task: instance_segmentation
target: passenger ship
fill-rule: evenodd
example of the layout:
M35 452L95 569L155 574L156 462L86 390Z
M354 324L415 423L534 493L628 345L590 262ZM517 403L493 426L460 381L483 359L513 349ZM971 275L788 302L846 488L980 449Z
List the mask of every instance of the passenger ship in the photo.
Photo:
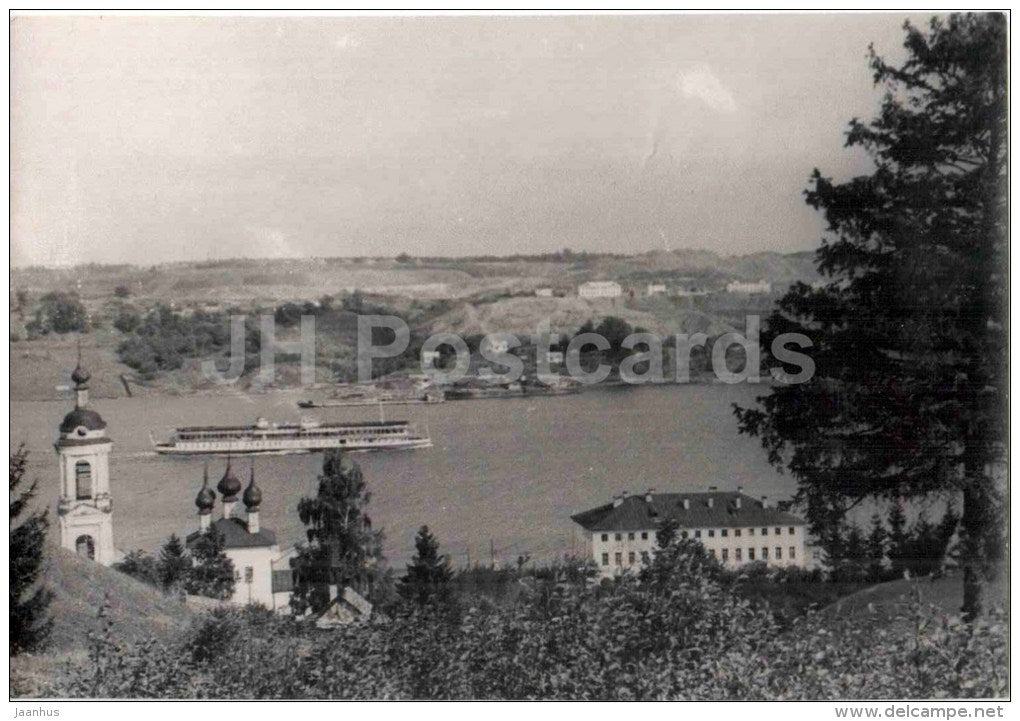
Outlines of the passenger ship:
M230 426L183 427L175 429L169 441L160 443L153 440L155 451L160 454L184 455L193 454L288 454L317 452L337 448L350 451L390 450L403 450L432 447L428 434L419 435L408 421L368 421L332 423L305 422L297 423L271 423L260 417L254 425Z

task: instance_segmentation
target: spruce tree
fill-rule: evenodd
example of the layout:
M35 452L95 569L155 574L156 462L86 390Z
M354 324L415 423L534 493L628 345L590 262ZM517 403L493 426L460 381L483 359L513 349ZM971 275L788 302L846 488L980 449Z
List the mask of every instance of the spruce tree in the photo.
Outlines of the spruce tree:
M663 521L656 533L656 544L659 549L664 549L670 546L675 542L679 529L679 522L674 516L667 516Z
M382 551L383 532L374 530L366 510L371 497L359 465L338 449L325 452L316 497L300 499L298 506L298 516L306 526L307 544L302 546L292 564L295 574L295 585L291 598L292 609L299 615L310 609L318 614L329 605L329 586L335 586L338 593L347 585L359 593L374 599L384 594L384 589L376 589L376 584L385 584L389 576L384 572Z
M29 505L35 495L38 481L33 480L26 488L21 487L26 470L27 452L22 445L9 457L10 503L10 558L9 599L10 655L39 650L46 645L52 626L48 611L53 594L40 580L44 569L44 544L49 522L47 511L29 511Z
M901 499L896 499L891 506L888 517L888 549L887 553L890 563L890 569L894 577L901 577L904 571L908 569L908 563L912 552L910 538L907 528L907 522Z
M224 553L224 537L212 527L201 534L192 548L193 565L186 577L184 585L188 593L226 601L233 595L235 587L235 571L233 563Z
M828 281L824 287L793 286L764 325L760 340L764 358L782 334L793 333L809 339L814 373L805 383L775 383L755 408L736 410L743 431L759 436L772 463L787 467L798 481L799 495L815 533L865 499L924 498L949 491L963 494L961 529L965 614L971 619L980 611L982 582L994 571L1002 550L1008 376L1007 265L1008 177L1007 22L1002 12L934 18L925 30L905 24L906 61L899 67L890 66L872 50L870 63L875 84L887 91L880 109L872 121L851 121L845 143L869 154L874 172L839 183L815 171L806 194L808 204L824 213L829 231L816 255L818 269ZM804 366L782 363L787 373L798 374Z
M421 606L446 602L450 596L450 584L453 574L449 567L449 558L439 554L439 543L430 531L427 525L422 525L415 539L416 554L407 568L406 575L401 578L398 587L398 592L402 598Z
M876 582L883 580L885 572L886 543L888 535L880 515L876 511L871 518L871 528L866 541L868 560L868 579Z
M159 583L164 589L171 590L183 585L192 568L192 561L183 543L176 534L172 534L161 550L157 565Z

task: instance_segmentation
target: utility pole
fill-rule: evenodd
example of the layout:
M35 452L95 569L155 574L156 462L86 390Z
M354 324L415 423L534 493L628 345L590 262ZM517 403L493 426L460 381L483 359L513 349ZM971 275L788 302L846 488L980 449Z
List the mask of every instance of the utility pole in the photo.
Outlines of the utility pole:
M495 554L494 541L490 537L490 553L491 567L495 569Z

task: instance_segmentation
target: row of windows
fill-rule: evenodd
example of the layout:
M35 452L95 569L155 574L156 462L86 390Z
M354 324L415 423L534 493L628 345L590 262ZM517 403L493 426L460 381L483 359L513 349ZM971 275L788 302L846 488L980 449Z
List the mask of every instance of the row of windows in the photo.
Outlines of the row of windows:
M748 536L754 536L756 528L746 528L748 529L734 528L732 534L736 537L742 537L742 530L746 530ZM769 528L764 527L760 529L760 536L769 536ZM614 534L614 541L623 541L623 533L618 532ZM627 532L627 540L632 541L636 539L636 532ZM724 528L719 531L721 537L729 537L729 529ZM609 542L609 533L601 533L601 542ZM702 530L698 529L693 532L693 538L702 538ZM714 538L716 533L715 529L707 529L707 537ZM647 531L641 531L640 536L641 540L648 540L649 535ZM782 535L782 527L774 527L774 535ZM796 530L795 527L788 527L787 531L789 535L794 535ZM681 531L681 538L688 538L689 531Z
M743 562L743 549L737 547L734 551L734 562ZM623 565L623 552L616 552L613 557L614 565L619 566ZM774 560L783 560L783 548L777 545L774 549ZM757 561L755 548L747 548L747 561ZM601 553L601 566L610 566L610 553ZM796 546L789 546L786 558L792 560L796 559ZM637 554L631 550L627 557L628 565L634 565L637 560ZM769 547L761 547L760 560L769 560ZM729 549L721 549L721 559L724 564L730 560ZM642 563L647 564L649 560L649 555L647 551L641 551L640 558ZM716 549L709 549L709 553L714 559L716 556Z
M640 535L641 540L648 540L649 536L648 531L642 531ZM636 532L629 532L626 539L632 541L636 539ZM601 540L606 543L609 539L609 534L604 532L601 536ZM614 533L615 540L619 541L623 540L623 533Z
M782 546L774 546L774 560L783 560ZM747 560L752 561L756 560L756 548L747 548ZM743 562L742 551L744 549L738 548L734 550L734 560L737 562ZM769 560L769 547L761 547L761 551L760 560ZM792 560L796 560L796 550L795 546L789 546L787 558ZM722 549L721 554L721 559L725 564L729 559L729 549ZM714 559L716 556L716 549L709 549L709 553Z
M614 555L614 565L619 566L623 564L623 552L616 552ZM637 560L637 554L632 551L628 553L628 565L634 565ZM646 564L650 561L648 551L641 551L640 554L641 563ZM603 553L601 560L603 566L609 566L610 561L610 557L609 553Z

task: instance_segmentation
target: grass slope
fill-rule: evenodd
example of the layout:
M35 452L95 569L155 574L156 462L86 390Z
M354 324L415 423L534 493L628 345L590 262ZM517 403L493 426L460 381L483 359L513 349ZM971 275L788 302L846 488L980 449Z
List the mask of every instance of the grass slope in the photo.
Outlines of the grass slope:
M46 652L11 658L10 689L11 696L34 697L58 669L67 663L77 665L85 662L88 637L91 632L102 632L103 623L97 614L108 599L107 617L111 620L118 642L134 643L150 637L168 639L186 629L199 611L143 583L111 569L83 559L64 549L52 549L45 581L54 594L51 606L51 616L54 622L50 646Z

